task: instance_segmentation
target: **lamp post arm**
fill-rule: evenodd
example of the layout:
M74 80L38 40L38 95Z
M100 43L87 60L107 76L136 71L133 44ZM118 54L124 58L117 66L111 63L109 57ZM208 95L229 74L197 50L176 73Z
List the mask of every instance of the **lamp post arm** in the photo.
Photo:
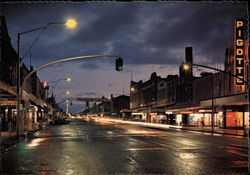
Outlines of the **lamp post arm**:
M50 22L52 23L48 23L47 25L37 28L23 32L18 33L18 35L20 35L32 32L39 30L46 29L49 25L58 24L65 24L65 22Z
M36 31L41 30L42 30L38 36L29 48L25 53L23 57L21 58L20 59L21 62L27 54L32 48L34 45L39 39L42 34L47 28L49 25L56 24L65 24L65 22L52 22L50 23L49 23L46 25L42 27L41 27L31 30L19 33L18 34L18 46L20 42L20 35Z
M27 80L31 75L39 70L51 65L64 62L75 60L80 59L94 58L97 57L116 57L118 58L122 56L118 55L90 55L88 56L81 56L69 58L63 59L48 63L39 67L36 69L35 69L28 74L24 79L21 86L22 90L23 88L23 87Z
M19 33L18 34L19 36L27 33L33 32L39 30L46 29L48 25L48 24L45 26L41 27L27 31Z
M189 66L194 66L206 68L214 70L225 73L226 74L230 75L240 80L246 84L248 84L248 82L241 78L237 76L226 71L211 67L203 65L196 64L192 64Z
M53 81L48 82L48 84L55 83L57 84L59 81L64 80L66 79L64 78L63 78Z

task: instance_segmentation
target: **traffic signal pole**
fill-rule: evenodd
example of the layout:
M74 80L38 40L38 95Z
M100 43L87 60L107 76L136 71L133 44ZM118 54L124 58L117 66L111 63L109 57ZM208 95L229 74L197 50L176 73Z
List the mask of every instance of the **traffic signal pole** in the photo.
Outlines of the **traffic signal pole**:
M27 80L31 75L39 70L54 64L56 64L64 62L76 60L81 59L95 58L102 57L113 57L117 58L116 60L116 64L119 68L118 72L123 70L123 60L120 55L89 55L87 56L81 56L69 58L63 59L48 63L37 68L30 72L24 79L21 85L20 90L20 97L21 97L18 101L22 100L22 91L24 89L24 85L25 85Z

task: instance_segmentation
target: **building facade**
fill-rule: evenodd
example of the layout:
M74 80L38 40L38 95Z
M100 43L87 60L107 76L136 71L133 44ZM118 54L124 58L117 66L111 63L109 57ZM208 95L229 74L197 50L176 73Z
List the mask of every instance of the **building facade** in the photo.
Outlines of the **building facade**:
M179 68L179 75L169 75L165 78L162 78L153 73L149 81L143 82L141 81L137 82L131 81L130 88L130 104L131 118L139 118L147 122L160 123L164 123L176 125L202 126L209 126L225 128L243 128L249 126L249 115L248 108L249 102L248 100L246 84L237 85L235 76L230 75L222 71L225 71L235 75L235 66L232 62L236 60L236 52L233 52L233 49L226 49L225 66L225 70L215 73L203 72L200 77L194 77L192 70L184 70L183 64ZM248 78L248 42L244 42L244 73L246 82ZM189 46L186 50L186 63L192 64L192 50Z
M121 117L125 117L123 116L122 115L121 110L125 109L129 109L130 101L130 97L125 95L122 95L115 97L111 94L110 111L112 116Z

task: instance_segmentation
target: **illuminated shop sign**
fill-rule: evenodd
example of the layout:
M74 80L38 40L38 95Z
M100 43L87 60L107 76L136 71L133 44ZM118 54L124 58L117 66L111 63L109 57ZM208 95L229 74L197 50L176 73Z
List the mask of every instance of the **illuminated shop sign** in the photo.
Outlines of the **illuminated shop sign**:
M245 21L242 19L236 19L235 24L235 41L236 65L235 63L236 69L236 76L242 79L244 79L244 41L243 43L244 35L244 31ZM244 85L243 81L239 79L236 78L236 85Z

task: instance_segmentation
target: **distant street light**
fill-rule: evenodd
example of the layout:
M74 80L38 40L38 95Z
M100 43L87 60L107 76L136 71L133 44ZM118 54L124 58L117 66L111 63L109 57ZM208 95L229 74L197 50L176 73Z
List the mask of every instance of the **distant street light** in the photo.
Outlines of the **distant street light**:
M184 64L183 66L184 70L187 70L191 67L187 64Z
M20 113L20 101L22 97L22 95L20 98L20 94L23 92L20 92L21 79L20 74L20 66L22 61L24 57L20 58L20 39L21 35L29 33L40 30L44 30L43 31L49 26L55 24L64 24L69 28L74 28L77 24L75 20L70 19L70 20L63 22L53 22L49 23L46 25L42 27L37 28L23 32L17 34L17 60L18 58L17 65L17 85L17 120L17 124L16 122L17 128L17 137L19 138L21 133L23 133L23 121L21 116ZM35 41L32 45L28 50L28 51L30 50L37 40L35 40ZM22 126L20 126L21 124Z
M69 82L71 81L71 78L66 78L65 80Z
M55 81L52 81L48 82L49 85L53 83L55 83L52 87L51 85L51 89L49 93L48 92L48 96L52 91L53 93L53 91L56 87L59 82L63 80L67 82L71 82L72 79L68 77L69 78L62 78Z

